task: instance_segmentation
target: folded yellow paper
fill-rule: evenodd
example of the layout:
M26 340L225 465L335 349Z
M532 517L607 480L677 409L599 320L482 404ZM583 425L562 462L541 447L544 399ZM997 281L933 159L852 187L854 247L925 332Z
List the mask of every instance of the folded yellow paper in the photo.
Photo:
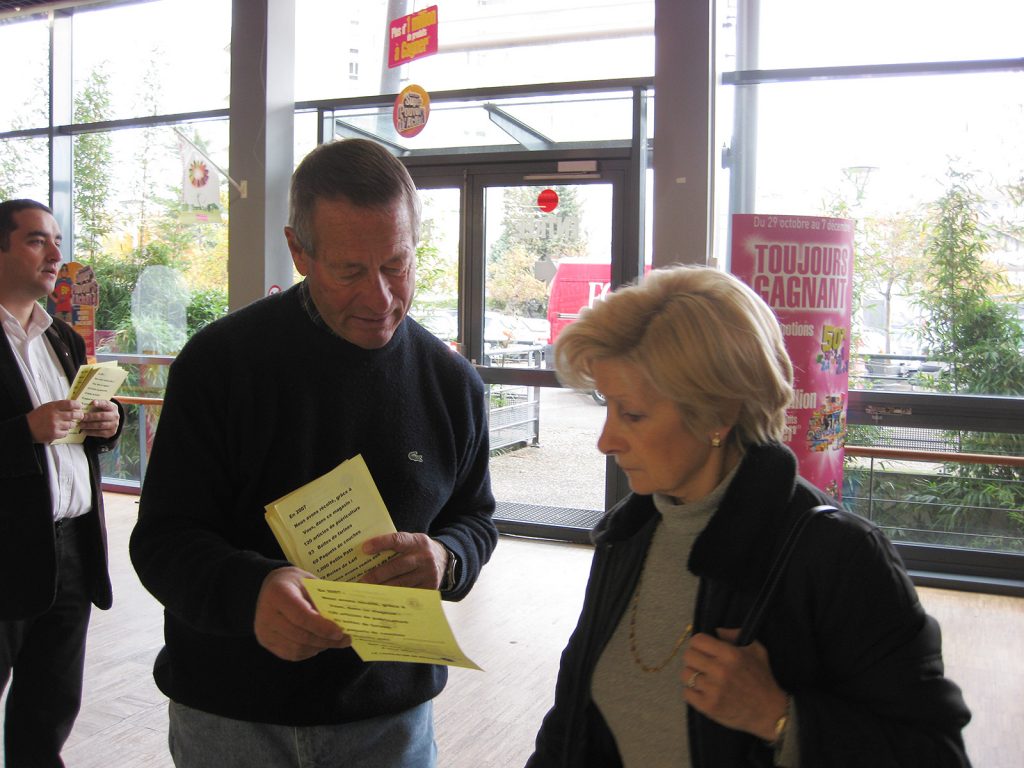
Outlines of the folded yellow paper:
M356 583L341 583L307 578L303 583L320 614L335 622L352 638L353 648L363 661L391 661L438 664L480 669L459 647L444 613L439 592L435 590Z
M115 360L99 363L83 364L79 369L69 389L68 400L78 400L87 411L94 399L111 399L116 393L127 376L128 372L119 366ZM64 438L54 440L51 444L73 444L82 443L86 437L77 423Z

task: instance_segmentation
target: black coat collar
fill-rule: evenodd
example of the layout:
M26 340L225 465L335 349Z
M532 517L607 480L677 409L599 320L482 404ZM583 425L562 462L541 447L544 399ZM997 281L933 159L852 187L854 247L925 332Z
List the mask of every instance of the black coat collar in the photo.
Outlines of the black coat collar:
M695 542L688 561L688 569L698 576L730 580L747 571L771 554L773 541L785 529L789 507L797 482L797 460L791 450L777 442L749 447L719 507ZM613 545L637 535L657 514L651 496L631 494L610 511L597 526L594 538L597 543Z
M785 526L787 508L793 496L797 473L796 456L782 444L766 444L749 448L718 510L697 538L691 551L688 566L692 572L701 576L728 579L729 575L742 571L759 555L772 551L770 544Z

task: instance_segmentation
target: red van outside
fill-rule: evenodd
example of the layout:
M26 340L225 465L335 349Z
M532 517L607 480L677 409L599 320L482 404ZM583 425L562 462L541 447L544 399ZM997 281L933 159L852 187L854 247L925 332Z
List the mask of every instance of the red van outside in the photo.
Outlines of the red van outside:
M550 328L549 344L554 344L562 329L578 318L582 309L593 307L595 303L607 295L611 287L610 272L610 264L563 261L559 264L551 283L547 315ZM651 271L651 265L646 265L645 274Z
M578 318L582 309L591 307L598 301L604 298L610 289L610 263L587 263L563 261L559 264L552 280L547 315L550 327L549 343L553 345L562 329Z

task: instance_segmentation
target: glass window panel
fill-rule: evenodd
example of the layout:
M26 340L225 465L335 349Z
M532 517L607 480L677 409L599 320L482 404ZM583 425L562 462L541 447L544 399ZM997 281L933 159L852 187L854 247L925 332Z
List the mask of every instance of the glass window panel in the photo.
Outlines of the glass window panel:
M227 310L227 206L230 183L216 170L227 166L228 122L220 121L81 135L76 138L73 196L75 212L74 259L94 267L100 287L100 304L97 312L98 350L128 354L175 355L190 334ZM215 192L222 210L188 210L183 201L183 189L201 176L217 186ZM196 157L183 136L207 152Z
M1024 373L1016 363L1021 350L1021 294L1024 289L1024 159L1024 77L1019 72L824 82L807 82L757 86L758 122L754 211L775 214L845 215L857 219L857 282L862 310L854 316L854 340L861 359L854 361L852 386L1005 394L1019 394ZM987 308L979 298L970 311L989 313L979 326L966 314L953 316L945 333L942 318L964 310L952 293L971 287L960 277L941 270L939 243L957 243L957 238L928 239L940 221L939 203L953 193L972 206L973 216L960 219L960 239L977 238L980 269L993 277L973 283L978 295L990 298L996 306ZM969 357L965 340L951 338L957 327L984 327L988 336L975 347L989 362ZM955 355L942 360L944 347Z
M605 458L596 448L597 440L604 423L605 409L587 394L565 389L514 387L490 385L492 455L490 465L493 491L500 507L508 505L526 505L528 513L512 515L513 519L550 523L567 523L566 515L579 510L595 513L605 509ZM536 420L536 439L522 434L516 439L516 425L529 420ZM584 515L583 526L596 522L596 514Z
M943 188L945 172L951 158L963 168L977 170L980 182L990 189L1019 179L1024 167L1024 145L1019 138L1024 132L1024 73L996 73L805 82L758 86L756 202L757 210L781 213L815 213L854 169L864 169L867 174L856 180L865 201L875 210L900 210L933 200Z
M395 129L391 107L335 111L336 133L344 137L348 126L409 150L453 148L473 148L497 146L518 150L546 148L544 141L559 143L605 141L629 141L632 130L632 94L625 92L610 92L602 95L546 96L478 102L432 102L426 127L414 137L401 137ZM505 115L525 125L540 137L527 133L521 145L517 136L501 128Z
M419 189L422 207L419 243L417 249L416 294L409 314L439 338L455 347L459 339L458 312L460 221L460 201L461 191L457 188Z
M495 100L493 104L547 137L556 142L599 141L630 140L632 132L632 94L628 92L612 93L595 96L586 95L553 97L540 97L510 101Z
M206 122L81 135L76 137L73 195L75 218L74 259L94 268L100 291L96 320L96 347L100 360L117 360L130 374L120 393L129 398L163 398L169 363L190 335L227 311L227 205L232 188L216 167L227 168L228 121ZM117 449L104 456L103 475L131 483L140 481L159 415L159 407L135 404L127 409L123 433ZM190 210L183 204L182 189L199 179L219 181L216 189L222 211ZM182 134L206 152L207 157L191 155Z
M1003 552L1024 552L1024 524L1019 511L1024 505L1024 485L1020 470L1009 466L957 463L951 455L950 461L897 461L848 456L845 463L843 499L846 506L880 525L894 541L972 548ZM929 429L851 425L848 443L918 451L1019 456L1024 450L1024 435L964 432Z
M334 0L295 0L296 39L303 41L295 49L295 97L297 101L375 95L385 92L397 92L398 88L381 89L388 29L387 0L361 0L357 2L338 2ZM351 77L350 63L358 64L356 77Z
M450 103L442 105L432 103L427 124L419 134L413 137L403 137L398 134L393 124L391 107L362 109L335 113L335 131L339 137L347 137L347 127L351 126L359 132L367 133L408 150L417 150L459 147L469 149L486 146L506 146L514 143L513 139L488 119L487 113L476 104Z
M1017 0L979 0L967 6L960 0L862 0L854 5L816 0L761 0L760 5L759 60L749 68L765 69L937 61L1013 58L1021 56L1020 30L1024 28L1024 4Z
M74 76L76 97L98 80L104 81L109 89L109 102L97 119L118 119L147 115L183 113L227 107L230 90L230 58L231 0L161 0L157 2L136 3L79 13L74 16Z
M531 349L553 344L562 328L578 316L580 310L603 297L610 285L612 201L612 185L605 183L543 186L488 187L485 191L485 265L486 269L484 334L484 360L504 368L521 362L540 367L541 357L532 357ZM524 354L524 361L514 360L518 353Z
M439 52L390 70L385 63L388 24L386 0L338 3L334 0L296 0L296 37L305 43L296 49L296 99L300 101L398 92L408 82L422 83L434 91L517 84L652 76L654 71L654 0L525 0L505 1L449 0L439 5ZM410 3L410 10L421 10L432 3Z
M49 184L48 139L44 137L0 140L0 199L28 198L49 204Z
M653 239L654 225L653 219L654 203L654 176L652 167L645 170L645 195L644 210L645 214L644 235L644 251L643 256L644 274L652 268L654 264Z
M563 327L578 317L580 309L601 299L610 286L612 185L605 183L540 186L494 186L485 188L483 364L495 368L539 369L550 365L550 347ZM489 383L492 482L499 505L517 505L510 517L537 522L572 524L574 513L584 515L576 524L593 525L595 511L604 510L605 459L595 448L605 413L593 393L580 393L558 388Z
M305 156L317 146L319 114L315 111L304 111L295 113L294 128L294 141L293 162L296 167Z
M49 105L49 26L45 16L36 16L0 24L0 50L8 67L0 93L0 132L47 126ZM17 76L12 68L17 65Z
M123 404L125 416L121 437L113 449L100 455L101 472L105 482L112 480L117 484L128 488L141 487L145 464L150 453L161 406L149 405ZM163 395L141 395L144 388L139 386L140 370L147 370L148 379L156 379L160 374L160 381L165 381L165 370L170 361L160 366L154 365L134 366L123 358L101 355L100 359L118 360L120 366L129 370L129 379L119 392L121 398L150 396L159 397Z

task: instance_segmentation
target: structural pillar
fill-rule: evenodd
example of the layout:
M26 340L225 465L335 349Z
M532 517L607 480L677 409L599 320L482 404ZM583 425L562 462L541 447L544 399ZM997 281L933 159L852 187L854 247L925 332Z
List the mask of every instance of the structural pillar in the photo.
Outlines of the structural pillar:
M295 17L295 0L232 0L230 127L229 170L232 178L244 187L244 195L232 187L229 224L229 309L235 310L271 292L288 288L293 281L293 270L283 231L287 221L289 184L293 169Z
M713 172L712 130L714 114L713 53L713 0L682 2L678 0L656 0L655 27L656 51L655 55L654 166L653 256L655 267L676 263L708 263L711 257L711 219L713 194Z

